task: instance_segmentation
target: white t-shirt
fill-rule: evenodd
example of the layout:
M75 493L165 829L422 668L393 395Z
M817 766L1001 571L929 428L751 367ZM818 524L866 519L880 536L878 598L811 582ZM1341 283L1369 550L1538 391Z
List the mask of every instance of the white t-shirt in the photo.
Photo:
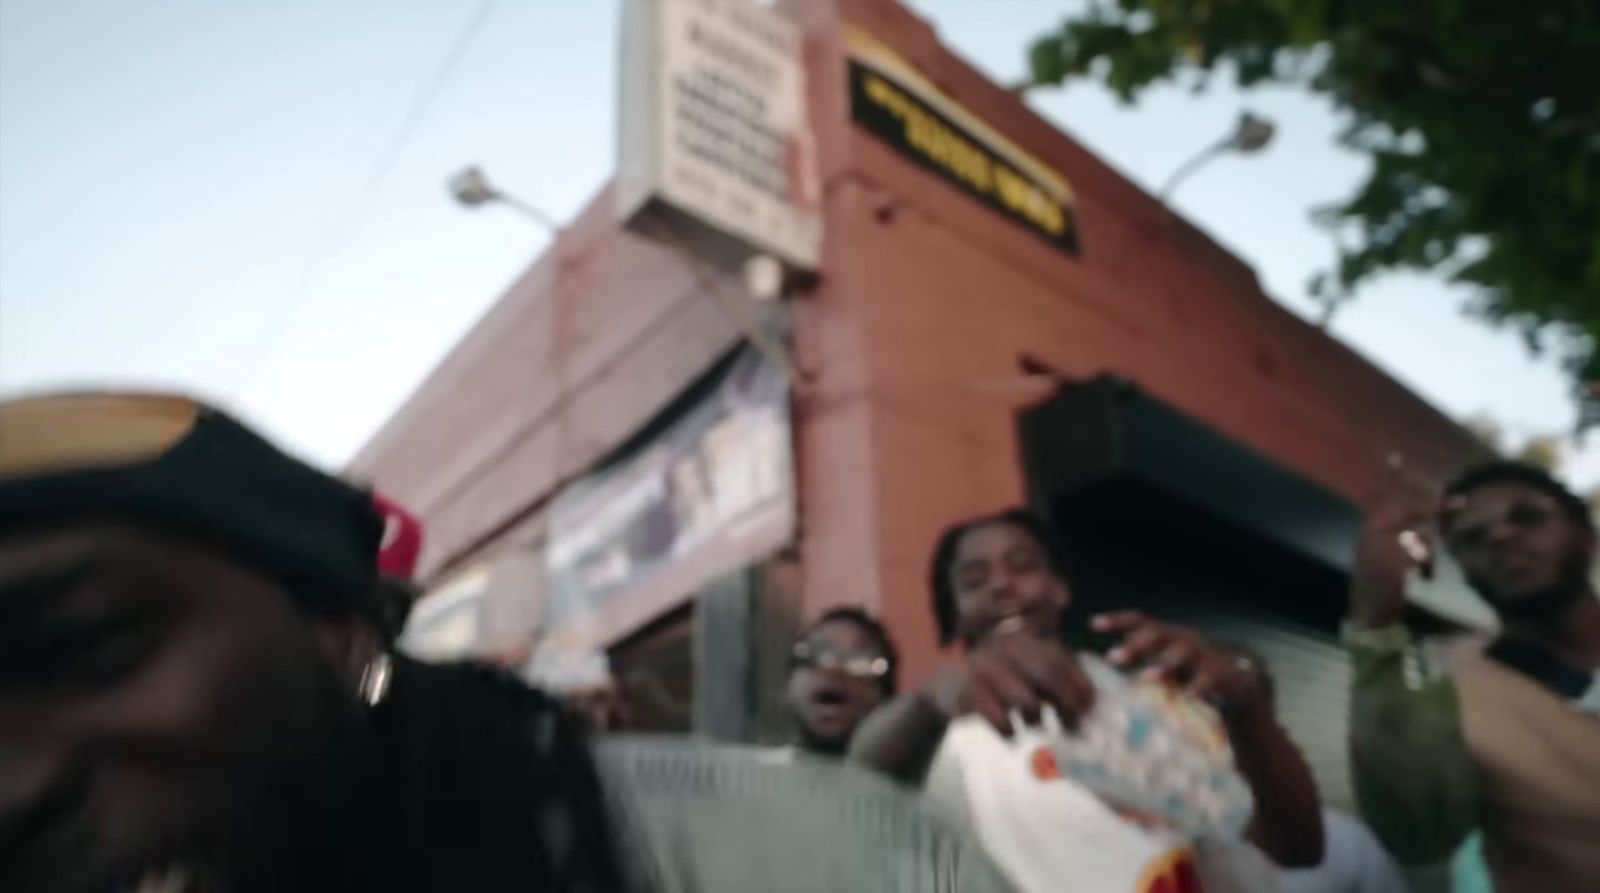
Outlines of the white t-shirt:
M1102 796L1062 772L1062 759L1070 759L1072 746L1063 746L1059 724L1049 712L1040 727L1019 727L1011 739L1005 739L980 717L968 717L952 722L930 767L924 790L931 810L950 821L969 827L1021 893L1273 893L1278 890L1278 870L1255 850L1238 840L1196 847L1193 836L1154 815L1111 805ZM1096 711L1107 710L1134 686L1105 676L1107 668L1087 665L1099 693ZM1232 758L1219 727L1214 734L1221 740L1229 773ZM1086 718L1074 746L1091 737ZM1160 733L1179 737L1189 730L1165 728ZM1156 722L1171 725L1164 716Z

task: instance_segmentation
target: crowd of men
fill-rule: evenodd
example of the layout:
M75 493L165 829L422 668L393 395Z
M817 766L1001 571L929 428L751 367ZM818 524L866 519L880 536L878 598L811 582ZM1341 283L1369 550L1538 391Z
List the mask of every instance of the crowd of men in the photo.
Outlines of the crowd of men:
M1346 641L1354 666L1351 750L1361 817L1325 808L1310 769L1277 717L1273 678L1257 655L1135 611L1077 619L1068 565L1048 526L1020 509L957 522L930 548L929 606L951 658L904 689L895 644L884 626L859 606L841 605L810 621L793 644L787 694L797 730L791 747L756 749L689 741L640 742L597 735L594 706L563 703L481 664L425 665L394 652L416 548L414 521L396 506L289 457L220 411L173 395L59 394L0 402L0 890L51 893L337 890L738 891L884 890L1372 893L1406 889L1397 865L1443 861L1478 840L1493 888L1510 893L1600 889L1600 603L1590 576L1597 538L1587 506L1542 470L1503 462L1466 472L1431 506L1405 507L1370 521L1356 557ZM1406 575L1445 548L1501 618L1500 634L1453 649L1444 674L1418 674L1405 621ZM1067 626L1085 622L1116 643L1102 654L1070 646Z

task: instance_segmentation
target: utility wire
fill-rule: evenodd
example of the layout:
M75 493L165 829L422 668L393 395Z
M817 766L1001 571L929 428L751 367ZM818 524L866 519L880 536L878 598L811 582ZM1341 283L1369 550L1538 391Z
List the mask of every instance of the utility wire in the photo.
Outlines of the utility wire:
M295 288L284 302L275 322L256 343L232 391L232 402L237 402L254 385L264 366L292 327L309 296L318 274L350 241L349 234L356 230L368 212L380 189L488 18L498 0L482 0L457 36L429 79L413 97L405 117L388 142L345 211L319 244L321 249L313 254L302 268Z

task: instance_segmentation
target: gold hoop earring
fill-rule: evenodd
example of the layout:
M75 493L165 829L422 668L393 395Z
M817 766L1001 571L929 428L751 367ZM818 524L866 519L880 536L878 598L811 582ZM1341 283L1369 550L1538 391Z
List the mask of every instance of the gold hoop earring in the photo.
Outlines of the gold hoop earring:
M363 669L358 685L358 692L363 701L370 707L376 707L386 699L389 692L393 671L392 661L387 652L380 652L369 661Z

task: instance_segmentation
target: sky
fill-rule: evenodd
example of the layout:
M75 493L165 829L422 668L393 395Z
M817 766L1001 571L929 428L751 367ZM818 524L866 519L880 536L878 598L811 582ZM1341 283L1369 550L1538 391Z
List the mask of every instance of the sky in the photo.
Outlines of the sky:
M478 163L499 186L561 219L571 219L608 177L614 164L617 0L0 0L0 394L71 384L178 387L228 404L288 447L332 468L342 466L548 242L548 233L505 208L462 209L444 186L459 168ZM1291 90L1159 89L1127 108L1092 83L1032 95L1037 110L1146 188L1155 189L1195 151L1225 134L1245 107L1275 120L1276 140L1260 155L1221 158L1182 184L1173 206L1253 265L1268 292L1298 314L1316 316L1305 282L1332 258L1331 242L1309 221L1309 209L1348 194L1363 173L1363 159L1334 147L1338 118L1316 99ZM1449 413L1495 417L1514 438L1570 430L1574 414L1565 381L1552 362L1531 359L1518 338L1462 316L1464 294L1426 276L1383 279L1340 314L1331 331ZM1074 7L1074 0L912 0L953 49L1003 83L1021 77L1026 43ZM1570 451L1565 472L1584 487L1600 484L1600 443Z

